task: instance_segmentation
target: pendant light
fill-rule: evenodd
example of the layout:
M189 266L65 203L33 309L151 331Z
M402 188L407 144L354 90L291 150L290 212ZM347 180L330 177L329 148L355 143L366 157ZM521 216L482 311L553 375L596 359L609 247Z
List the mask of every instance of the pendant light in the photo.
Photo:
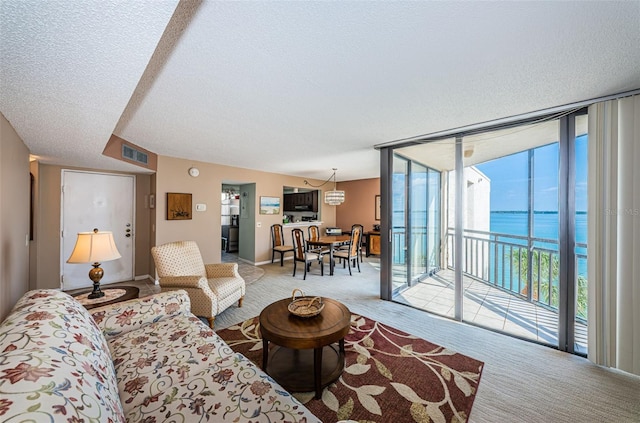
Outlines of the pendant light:
M313 187L318 188L323 186L333 178L334 186L333 190L326 191L324 197L324 203L335 206L342 204L345 200L345 191L336 189L337 186L336 181L336 174L337 168L333 168L333 174L323 183L317 186L311 184L305 180L304 183Z
M333 168L334 189L330 191L326 191L324 198L325 203L329 204L334 206L342 204L345 200L345 191L336 189L336 168Z

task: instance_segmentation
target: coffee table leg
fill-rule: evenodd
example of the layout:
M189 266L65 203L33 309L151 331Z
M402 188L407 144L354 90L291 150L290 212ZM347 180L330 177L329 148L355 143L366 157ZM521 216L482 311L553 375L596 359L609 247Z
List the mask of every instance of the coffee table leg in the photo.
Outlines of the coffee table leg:
M263 355L262 366L262 370L266 372L268 359L268 340L266 340L263 336Z
M320 399L322 390L321 385L322 361L322 354L323 348L314 348L314 373L315 395L315 399Z

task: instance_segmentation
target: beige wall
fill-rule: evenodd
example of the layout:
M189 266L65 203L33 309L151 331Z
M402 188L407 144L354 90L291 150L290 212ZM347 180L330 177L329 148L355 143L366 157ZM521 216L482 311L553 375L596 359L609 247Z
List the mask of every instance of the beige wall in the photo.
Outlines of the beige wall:
M4 116L0 113L0 322L4 319L18 299L29 290L29 249L30 193L29 150Z
M341 205L337 207L336 220L337 226L345 231L350 230L352 225L357 223L363 225L365 231L372 231L374 224L380 224L380 221L375 221L375 196L380 194L380 178L367 179L342 182L337 184L337 189L345 191L345 202Z
M305 188L304 178L271 173L168 157L159 155L156 179L156 201L157 207L155 212L156 224L155 233L156 245L172 241L190 239L198 243L205 262L210 263L220 262L221 252L221 202L220 195L223 182L238 185L255 183L255 200L247 214L246 222L241 216L240 225L249 224L255 226L255 263L263 263L271 260L270 226L275 223L282 223L282 212L278 215L259 215L259 196L278 196L282 199L284 186ZM192 220L166 220L166 192L191 193L194 210ZM319 213L326 226L335 226L336 207L323 204ZM190 177L187 170L193 166L198 167L200 174L197 178ZM206 204L207 210L203 212L195 212L196 203ZM319 184L324 181L310 180L311 184ZM241 257L250 261L251 258Z
M38 168L38 202L40 206L36 212L36 218L37 228L35 236L36 247L31 259L35 264L36 274L31 276L33 286L39 288L60 288L60 245L61 197L60 193L62 169L85 170L100 172L100 170L40 164ZM153 274L150 253L150 240L151 210L148 205L148 197L151 190L151 176L146 174L136 174L136 185L135 246L136 254L134 259L135 265L134 273L137 279L144 278Z

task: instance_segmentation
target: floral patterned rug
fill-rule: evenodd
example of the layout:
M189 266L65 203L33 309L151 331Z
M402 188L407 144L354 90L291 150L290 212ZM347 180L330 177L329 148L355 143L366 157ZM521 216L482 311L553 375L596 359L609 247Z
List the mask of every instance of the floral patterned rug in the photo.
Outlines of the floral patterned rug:
M341 377L323 390L322 399L316 400L313 393L293 393L312 413L325 422L348 420L372 422L438 422L447 423L464 422L468 420L479 384L484 363L362 316L353 314L351 318L351 329L345 340L345 368ZM236 352L240 352L259 366L262 362L262 347L258 319L254 317L242 323L217 332Z

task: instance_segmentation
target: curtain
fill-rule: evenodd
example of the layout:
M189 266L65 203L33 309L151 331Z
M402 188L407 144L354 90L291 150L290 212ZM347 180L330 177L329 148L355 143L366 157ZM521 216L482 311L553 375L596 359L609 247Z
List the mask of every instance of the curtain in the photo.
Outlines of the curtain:
M640 95L598 103L589 107L588 194L588 298L588 358L595 363L640 375Z

